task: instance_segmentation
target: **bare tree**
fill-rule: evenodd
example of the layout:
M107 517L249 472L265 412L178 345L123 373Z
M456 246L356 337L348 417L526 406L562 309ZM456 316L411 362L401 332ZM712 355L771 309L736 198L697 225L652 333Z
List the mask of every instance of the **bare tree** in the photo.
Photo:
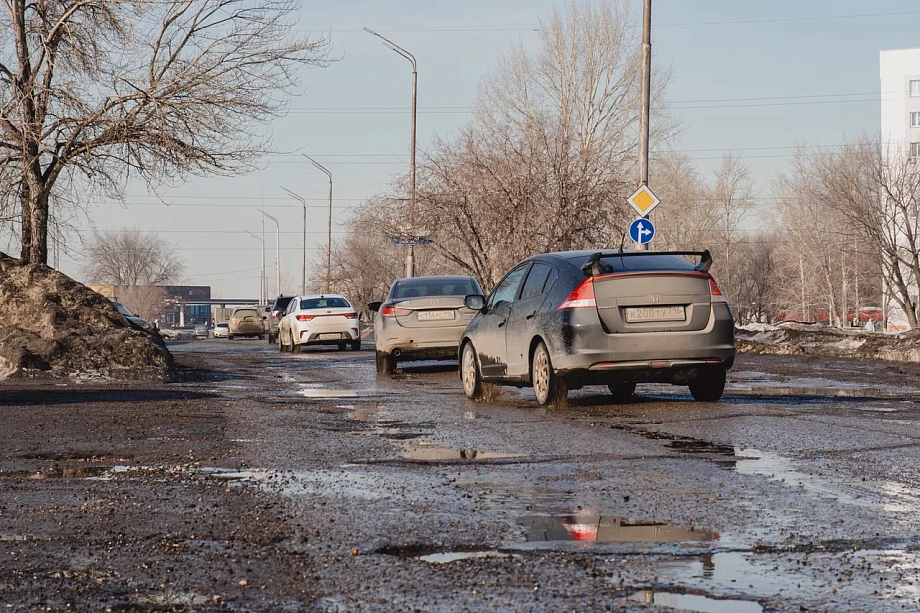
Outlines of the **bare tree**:
M684 154L667 151L654 157L651 166L651 178L654 190L661 202L653 214L656 229L655 236L655 249L678 249L689 250L711 248L717 227L717 213L710 199L710 189L690 158Z
M90 283L127 287L163 285L177 282L183 275L185 265L181 258L176 255L176 247L154 233L143 231L137 228L127 228L122 230L106 231L96 233L86 249L87 259L84 270L84 274Z
M795 318L818 319L843 326L861 306L876 305L880 291L881 265L884 241L879 239L891 211L883 213L877 194L880 183L871 177L872 157L864 142L858 146L845 145L837 152L816 151L803 147L799 149L788 173L777 178L774 186L777 202L773 223L782 229L787 242L778 258L778 277L784 279L777 291L781 311L796 314ZM870 219L880 213L882 218Z
M501 58L480 87L474 119L454 138L437 142L419 171L418 219L426 219L435 250L458 271L476 276L485 287L491 287L511 264L532 253L619 243L630 217L623 201L636 186L639 79L639 46L630 23L626 0L596 3L572 2L566 14L556 10L540 24L540 46L533 53L520 45ZM661 94L667 75L654 83L655 118L662 118ZM653 123L658 138L674 132L671 120Z
M269 145L265 124L286 111L286 97L297 88L297 66L324 64L329 50L329 39L300 36L293 27L296 0L142 0L113 2L105 0L9 0L4 4L10 19L0 33L0 202L17 206L21 224L22 260L46 264L49 209L53 199L74 198L75 190L62 188L78 184L85 190L99 190L118 199L128 178L137 176L152 186L193 174L237 174L247 171Z
M169 296L164 288L151 285L135 285L115 288L115 296L117 300L129 308L133 313L146 320L151 322L163 315L164 302Z

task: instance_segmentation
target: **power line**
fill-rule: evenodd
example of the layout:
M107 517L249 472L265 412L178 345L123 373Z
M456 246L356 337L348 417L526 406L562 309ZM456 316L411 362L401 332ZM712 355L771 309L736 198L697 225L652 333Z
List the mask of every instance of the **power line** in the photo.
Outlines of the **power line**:
M891 12L839 15L801 17L775 18L743 20L735 20L703 22L664 23L654 24L654 27L680 27L701 26L724 25L734 25L768 23L778 23L853 19L913 15L919 15L920 11L902 11L900 12Z

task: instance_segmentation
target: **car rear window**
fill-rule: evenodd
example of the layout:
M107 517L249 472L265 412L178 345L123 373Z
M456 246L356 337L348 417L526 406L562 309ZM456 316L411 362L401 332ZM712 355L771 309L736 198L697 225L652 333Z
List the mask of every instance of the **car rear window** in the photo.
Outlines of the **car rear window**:
M241 318L248 317L252 317L259 318L259 313L254 309L241 309L234 312L234 317Z
M285 297L277 297L271 310L279 310L284 311L290 303L294 296L289 296Z
M339 297L325 297L323 298L318 298L302 299L300 302L300 309L304 310L330 308L350 308L351 306L346 299Z
M398 300L420 297L439 296L457 296L462 297L474 294L482 294L481 289L470 279L464 280L449 280L437 281L433 280L423 281L403 281L397 286L394 298Z
M226 322L221 322L223 323L218 323L214 326L217 328L228 328L229 326L230 325Z
M632 255L620 257L615 255L606 256L601 258L601 263L611 268L613 272L635 272L681 270L694 270L695 264L679 255ZM569 260L580 268L590 257L581 256Z

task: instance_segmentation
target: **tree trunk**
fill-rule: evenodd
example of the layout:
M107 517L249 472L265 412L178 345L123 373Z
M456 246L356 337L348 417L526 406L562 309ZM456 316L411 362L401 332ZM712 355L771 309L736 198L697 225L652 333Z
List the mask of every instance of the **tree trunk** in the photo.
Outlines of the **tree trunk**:
M40 195L34 198L31 207L31 247L29 255L28 263L35 264L47 265L48 251L48 240L49 199L47 195Z
M20 195L21 227L21 251L20 258L23 263L28 263L31 261L32 239L33 234L32 229L32 223L31 208L26 187L24 187Z

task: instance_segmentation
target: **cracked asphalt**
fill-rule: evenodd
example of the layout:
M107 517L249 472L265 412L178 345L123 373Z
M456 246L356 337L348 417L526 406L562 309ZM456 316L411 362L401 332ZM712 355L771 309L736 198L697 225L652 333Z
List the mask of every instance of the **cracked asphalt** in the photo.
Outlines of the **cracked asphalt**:
M8 610L49 611L485 611L920 611L920 440L917 365L740 354L721 403L695 403L685 388L641 385L635 403L615 405L600 386L573 392L567 410L541 410L528 390L491 389L485 402L467 401L451 364L430 362L408 365L391 378L375 375L372 344L359 353L312 349L291 356L257 341L206 340L169 345L186 376L182 383L132 385L95 381L4 381L0 387L0 604Z

